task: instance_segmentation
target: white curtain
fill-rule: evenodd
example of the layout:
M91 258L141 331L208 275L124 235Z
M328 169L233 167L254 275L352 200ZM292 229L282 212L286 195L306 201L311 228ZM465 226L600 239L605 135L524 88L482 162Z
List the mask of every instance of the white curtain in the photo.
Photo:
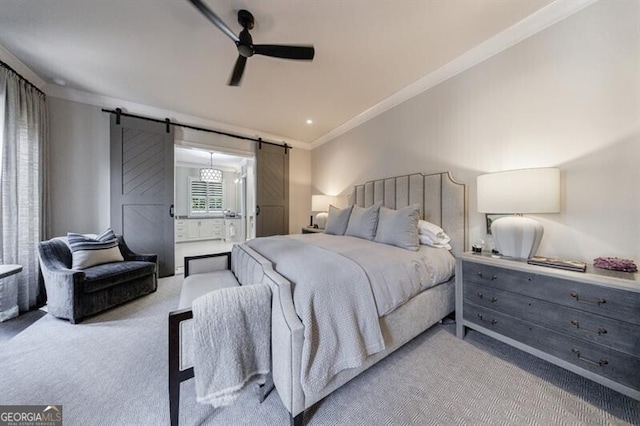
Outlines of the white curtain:
M19 311L26 311L36 306L39 294L39 270L37 250L37 244L46 234L46 210L48 202L45 161L48 156L48 116L45 95L3 63L0 63L0 264L20 264L24 269L16 275L0 280L0 321L17 316Z

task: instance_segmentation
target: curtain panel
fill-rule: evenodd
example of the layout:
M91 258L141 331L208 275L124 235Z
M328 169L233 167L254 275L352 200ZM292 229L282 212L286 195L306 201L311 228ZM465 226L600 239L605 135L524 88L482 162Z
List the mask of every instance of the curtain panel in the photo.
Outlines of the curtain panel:
M37 244L46 236L48 201L46 162L48 155L48 113L45 95L11 69L0 65L0 264L21 264L23 268L19 274L0 280L0 322L16 316L21 311L25 311L35 307L40 298L39 268L37 250Z

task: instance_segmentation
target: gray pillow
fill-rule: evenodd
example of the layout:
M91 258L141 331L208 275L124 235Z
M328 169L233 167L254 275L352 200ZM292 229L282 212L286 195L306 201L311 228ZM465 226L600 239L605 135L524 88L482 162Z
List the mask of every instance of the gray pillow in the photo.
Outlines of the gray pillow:
M327 223L323 232L327 234L340 235L344 235L348 225L353 205L343 209L339 209L330 204L329 209Z
M420 218L420 204L414 204L398 210L394 210L383 207L380 208L378 224L375 241L381 243L392 245L414 251L419 249L418 223Z
M365 209L354 205L351 213L345 235L352 236L369 240L373 240L375 238L378 221L378 214L380 207L378 203Z

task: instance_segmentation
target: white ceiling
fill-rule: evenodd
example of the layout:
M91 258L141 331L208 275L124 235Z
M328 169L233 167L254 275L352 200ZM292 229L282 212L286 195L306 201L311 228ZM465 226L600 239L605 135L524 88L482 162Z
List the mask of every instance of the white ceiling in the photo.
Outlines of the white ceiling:
M314 141L485 41L515 24L552 1L542 0L203 0L235 31L241 31L236 19L237 10L244 8L252 12L256 20L252 35L256 44L314 44L316 52L313 62L284 60L260 56L249 58L241 87L226 86L237 55L234 43L209 22L186 0L0 0L0 44L48 83L61 78L69 88L158 108L306 143ZM313 119L313 125L306 124L307 119Z

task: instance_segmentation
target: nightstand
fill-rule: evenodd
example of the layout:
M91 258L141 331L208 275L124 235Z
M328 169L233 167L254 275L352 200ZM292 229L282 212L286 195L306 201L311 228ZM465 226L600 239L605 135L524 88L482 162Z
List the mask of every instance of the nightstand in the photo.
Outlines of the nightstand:
M584 273L531 265L523 261L494 258L486 254L467 253L458 257L456 265L456 335L463 339L467 328L471 328L631 397L640 401L640 274L614 272L590 268Z
M319 233L323 233L324 231L324 229L319 228L307 227L303 227L302 229L302 233L304 234Z

